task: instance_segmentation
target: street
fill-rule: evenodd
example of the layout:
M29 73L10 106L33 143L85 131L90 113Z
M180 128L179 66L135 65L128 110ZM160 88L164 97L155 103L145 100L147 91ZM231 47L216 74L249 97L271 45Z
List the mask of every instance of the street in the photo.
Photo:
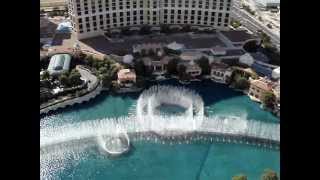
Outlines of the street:
M237 19L246 27L251 31L254 33L258 31L258 30L262 30L265 33L271 38L271 42L275 44L278 49L280 48L280 34L278 35L270 31L269 28L260 22L254 17L244 10L242 9L240 9L240 5L238 1L234 1L234 3L232 9L232 16Z

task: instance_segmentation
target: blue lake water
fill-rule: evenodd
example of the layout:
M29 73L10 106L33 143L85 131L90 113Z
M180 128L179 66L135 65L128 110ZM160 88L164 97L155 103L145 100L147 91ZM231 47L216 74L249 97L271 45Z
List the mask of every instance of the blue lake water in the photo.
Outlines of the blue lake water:
M264 169L271 168L279 173L280 169L280 155L279 151L267 149L246 145L200 142L188 144L177 144L171 145L140 141L133 141L131 150L127 155L116 158L111 158L102 153L95 147L86 148L82 150L80 158L71 156L63 160L63 166L46 177L49 179L70 179L125 180L129 179L140 180L194 180L198 179L203 180L228 180L234 175L242 173L247 175L249 179L260 179L260 176ZM250 120L262 121L272 123L279 123L279 119L274 116L270 113L262 110L257 103L252 102L248 97L223 85L209 82L202 83L193 83L185 86L194 90L200 94L204 101L206 114L210 116L216 115L237 116ZM40 122L41 126L54 126L78 122L101 119L107 117L114 117L127 116L128 114L135 113L135 103L140 93L134 93L123 95L113 95L104 93L90 102L61 110L42 118ZM176 81L170 80L159 84L179 85ZM53 161L51 165L60 164L62 161Z

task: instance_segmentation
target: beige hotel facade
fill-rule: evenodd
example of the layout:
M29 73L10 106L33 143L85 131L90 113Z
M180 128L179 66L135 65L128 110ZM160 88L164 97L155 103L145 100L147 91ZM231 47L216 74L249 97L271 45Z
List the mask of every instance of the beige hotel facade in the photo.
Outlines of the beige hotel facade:
M175 25L190 25L198 27L210 27L219 30L227 30L230 20L230 13L232 5L232 0L68 0L68 7L69 13L72 23L73 30L79 39L94 37L102 34L108 30L113 29L120 29L124 27L138 27L143 25L158 26L162 24Z

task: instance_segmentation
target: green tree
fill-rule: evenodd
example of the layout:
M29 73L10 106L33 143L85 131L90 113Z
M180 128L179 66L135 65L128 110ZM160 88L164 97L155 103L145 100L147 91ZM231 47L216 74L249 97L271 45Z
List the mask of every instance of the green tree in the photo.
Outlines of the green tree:
M63 85L64 87L68 87L69 85L69 79L67 75L66 74L62 74L59 76L59 80L62 86Z
M50 79L50 75L48 71L46 71L48 70L44 71L41 77L42 80L46 80Z
M270 169L266 169L265 171L264 169L264 172L261 177L261 180L278 180L279 178L276 172Z
M204 57L202 57L197 61L196 61L199 66L200 67L202 71L202 75L206 75L210 74L211 67L210 69L210 67L208 58Z
M109 88L112 82L112 76L108 73L103 74L101 76L101 80L103 87L108 88Z
M234 26L232 27L237 28L241 26L241 23L240 22L236 20L232 20L230 24L232 25L230 26Z
M115 79L117 75L118 70L119 72L120 67L115 64L111 64L109 69L110 77L111 75L112 79Z
M141 52L141 56L146 56L147 55L147 51L144 49L142 49Z
M138 76L145 76L146 74L146 68L143 62L141 61L136 61L134 65L134 67L135 71Z
M82 84L81 75L77 70L73 69L70 74L68 78L69 78L70 87L71 86L77 86Z
M138 77L136 81L136 86L139 88L144 87L145 83L145 80L143 78L139 77Z
M148 54L150 56L155 56L156 54L153 49L149 49Z
M249 81L247 79L243 77L237 77L235 80L235 88L243 90L248 89L250 85Z
M104 66L102 67L100 67L98 71L99 71L100 74L104 74L108 72L108 68Z
M244 44L243 47L244 50L251 53L257 52L257 51L259 47L259 46L256 40L251 40L253 41L249 41Z
M91 67L93 65L94 59L92 55L89 55L85 57L85 61L87 65Z
M177 71L178 69L178 74L180 78L183 78L185 76L186 72L186 66L182 64L180 66L179 64Z
M178 72L177 67L179 60L180 59L175 58L173 59L172 59L168 62L167 67L167 72L170 74L177 74Z
M273 108L273 107L275 103L276 99L275 95L271 92L265 92L262 96L262 101L263 105L264 105L269 108Z
M263 45L267 45L271 44L271 40L270 35L269 37L266 33L262 32L261 32L259 36L260 36L261 40Z
M247 176L242 174L234 176L233 175L232 180L247 180Z

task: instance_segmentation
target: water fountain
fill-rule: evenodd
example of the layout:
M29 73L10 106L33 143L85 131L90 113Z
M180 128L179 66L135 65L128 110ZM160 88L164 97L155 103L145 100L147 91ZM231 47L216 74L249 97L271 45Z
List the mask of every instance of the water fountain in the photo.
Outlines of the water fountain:
M115 128L112 133L108 133L107 135L103 134L98 135L97 137L97 141L101 148L109 154L113 156L116 156L124 153L128 151L130 146L130 142L129 137L125 130L120 126L117 124Z
M198 129L201 125L204 117L204 104L202 98L196 93L188 89L182 87L164 86L154 86L149 89L143 92L140 96L137 102L136 111L137 115L136 117L142 128L146 130L155 132L164 135L171 135L179 133L194 131ZM182 110L180 113L176 113L172 114L169 112L161 112L161 107L169 106L179 108Z
M70 152L66 152L66 149L77 149L73 151L80 151L79 149L95 146L99 147L104 153L112 155L119 155L129 151L131 141L151 141L156 143L165 144L183 143L190 144L196 141L209 142L248 144L254 144L261 147L279 148L280 138L280 125L250 120L245 116L241 117L228 115L226 116L216 115L208 117L204 116L204 104L202 98L195 92L182 87L162 86L154 86L142 93L137 101L135 114L128 116L117 118L108 118L81 122L51 127L42 127L40 133L40 157L45 160L41 160L41 170L43 174L49 173L50 165L44 157L55 159L51 154L55 153L62 157L69 156ZM174 106L179 108L179 111L173 113L163 110L165 106ZM72 153L70 156L77 156Z

